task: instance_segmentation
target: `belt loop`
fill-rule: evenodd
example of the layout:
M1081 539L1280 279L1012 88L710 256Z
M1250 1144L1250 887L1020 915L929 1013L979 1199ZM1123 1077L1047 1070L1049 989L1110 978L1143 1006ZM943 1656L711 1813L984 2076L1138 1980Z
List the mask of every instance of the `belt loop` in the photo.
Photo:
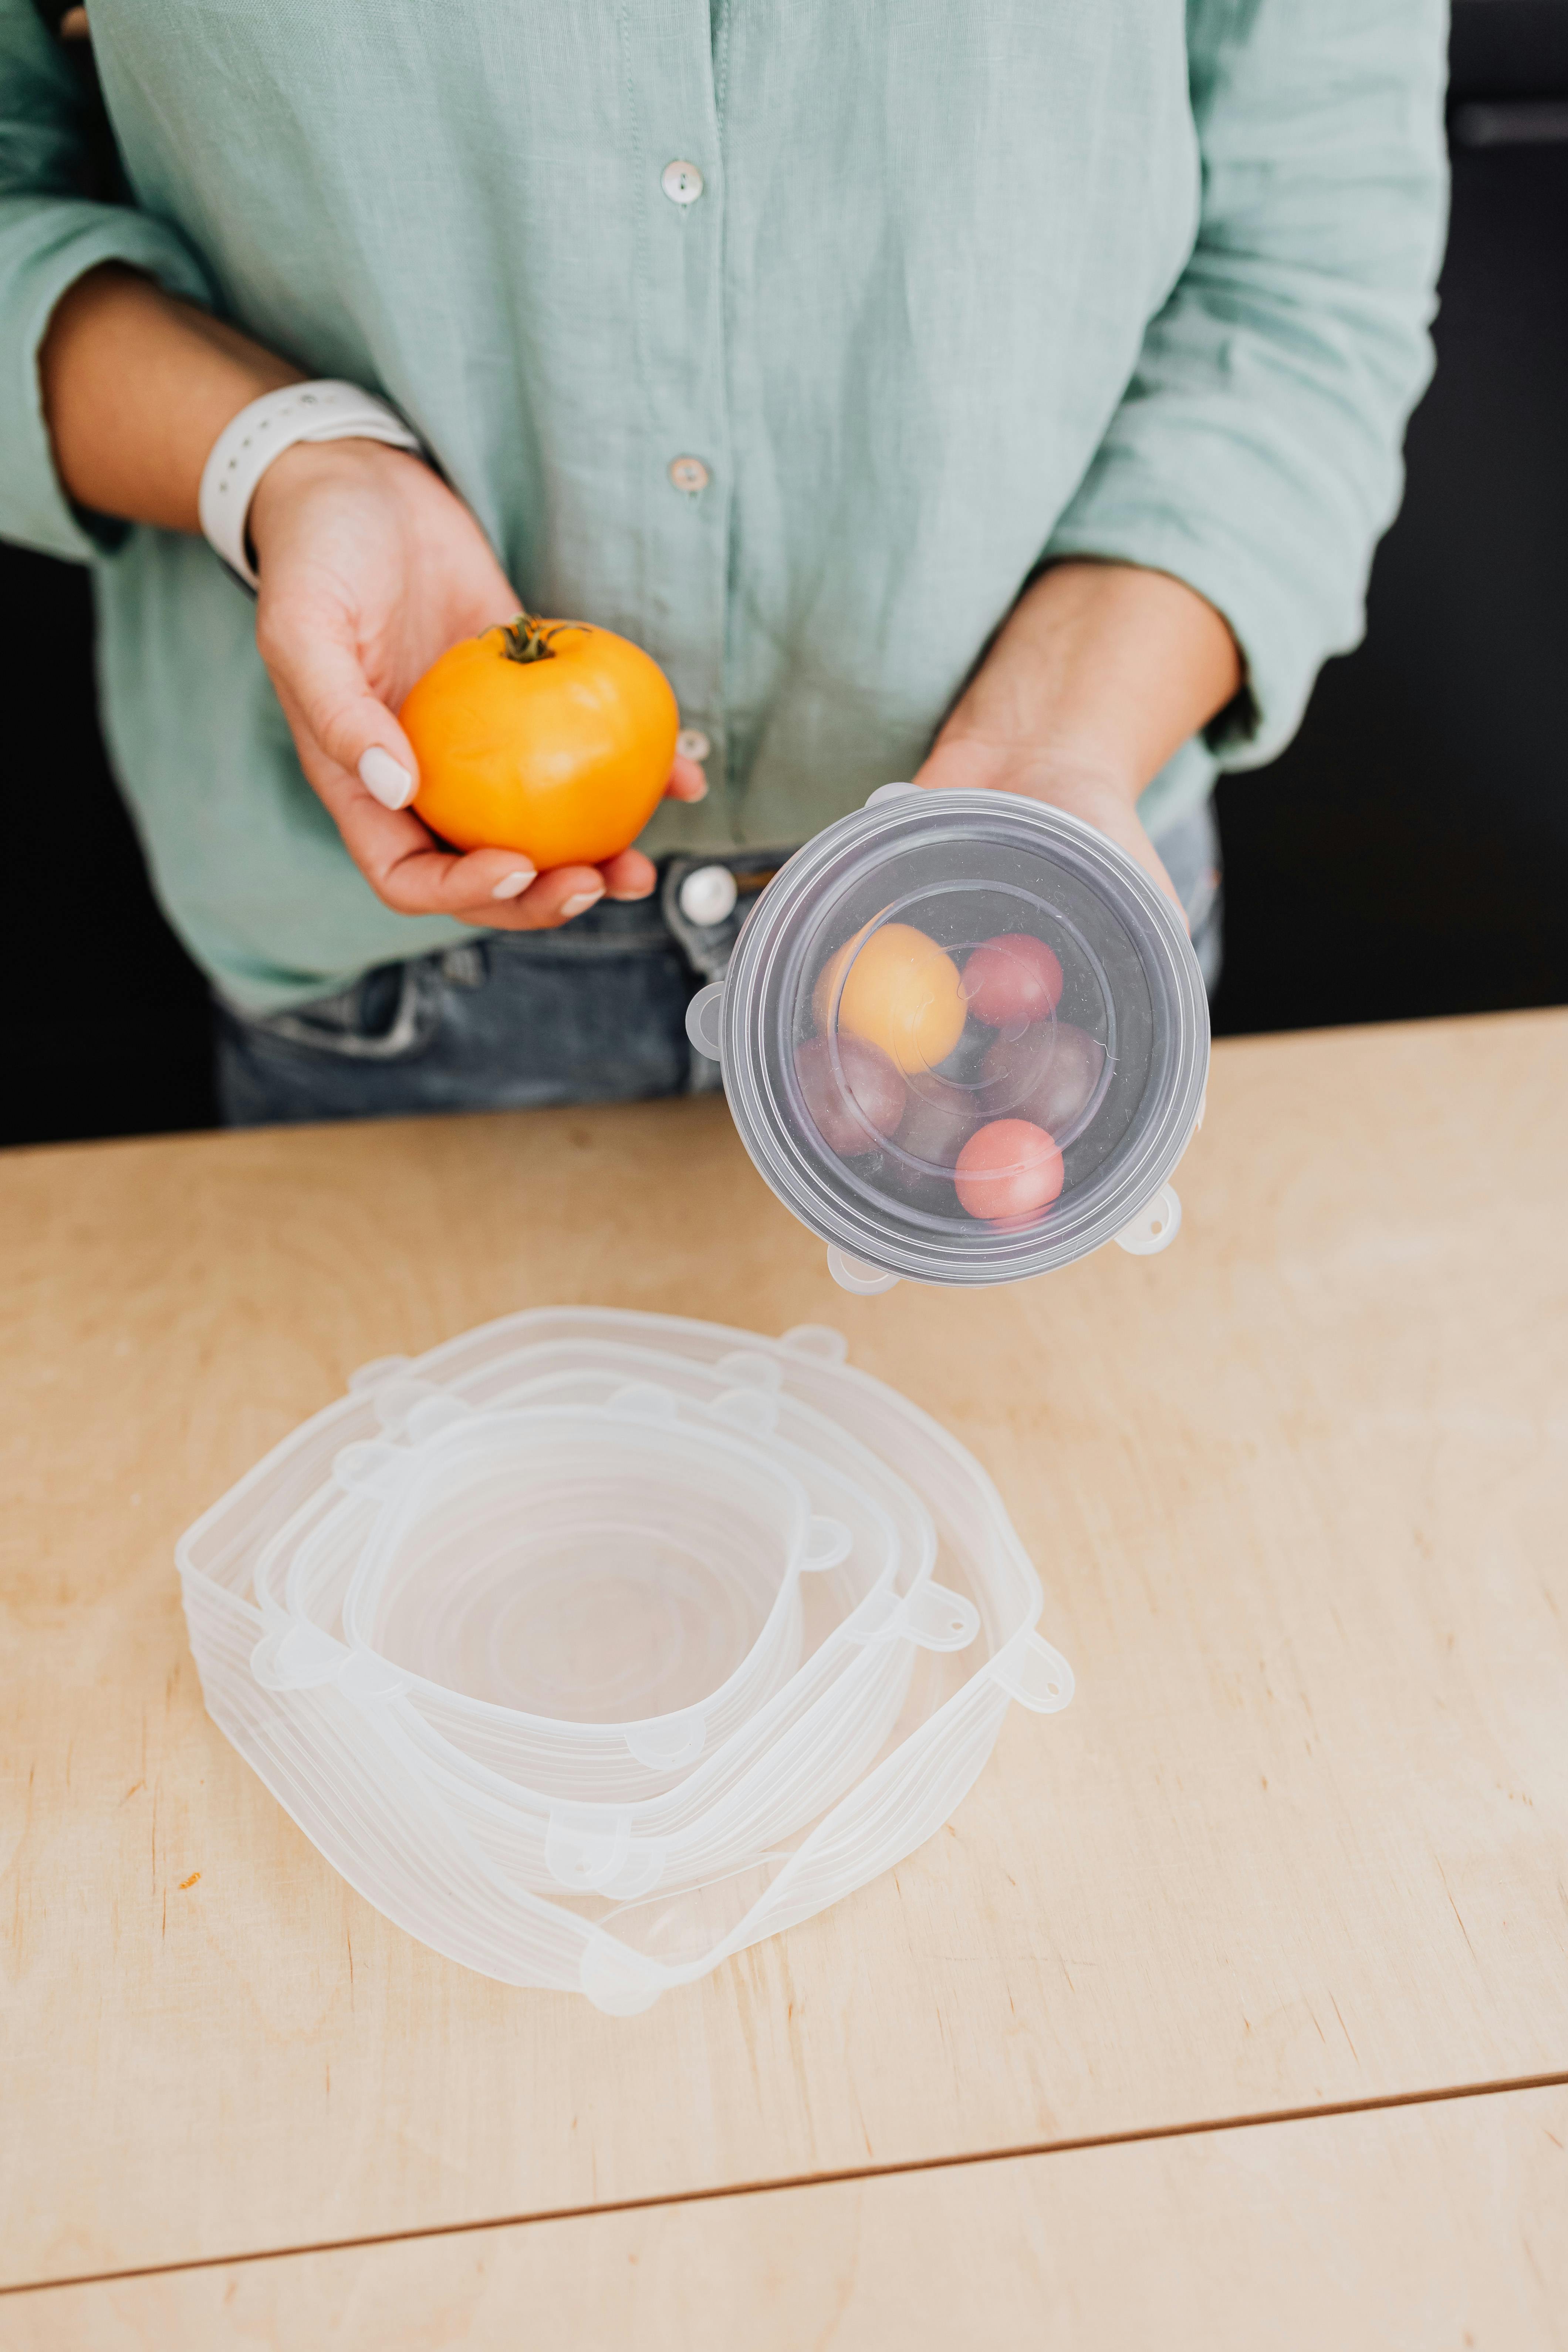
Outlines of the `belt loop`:
M682 951L694 975L704 983L723 979L738 934L754 899L794 851L744 848L703 856L670 855L662 865L659 908L668 929ZM734 876L739 893L730 910L718 922L697 923L684 911L680 901L685 886L693 876L716 868Z

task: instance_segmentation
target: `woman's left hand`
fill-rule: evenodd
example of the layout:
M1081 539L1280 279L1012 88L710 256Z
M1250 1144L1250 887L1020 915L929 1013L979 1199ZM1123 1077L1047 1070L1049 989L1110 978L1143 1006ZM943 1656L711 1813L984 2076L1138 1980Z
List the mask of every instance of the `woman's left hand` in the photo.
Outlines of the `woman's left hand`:
M1043 572L1021 595L914 780L922 788L976 786L1017 793L1062 809L1095 825L1133 857L1179 907L1178 896L1138 814L1139 796L1177 749L1233 699L1244 682L1240 653L1224 617L1192 588L1166 574L1112 562L1065 561Z
M1079 751L1055 751L1047 744L956 734L943 736L913 780L921 788L982 787L1020 794L1061 809L1098 827L1145 869L1179 908L1181 900L1138 813L1140 787L1133 776L1110 761L1100 763Z

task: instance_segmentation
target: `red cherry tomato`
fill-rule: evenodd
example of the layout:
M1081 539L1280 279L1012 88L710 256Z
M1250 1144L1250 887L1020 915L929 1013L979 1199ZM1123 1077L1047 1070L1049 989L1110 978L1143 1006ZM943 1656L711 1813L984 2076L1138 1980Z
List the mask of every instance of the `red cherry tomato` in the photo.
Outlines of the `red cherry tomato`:
M1012 1118L994 1121L975 1131L958 1155L953 1179L960 1204L971 1216L989 1220L1021 1221L1039 1213L1059 1195L1064 1177L1062 1156L1050 1135L1029 1121Z
M910 1088L907 1108L898 1131L897 1142L912 1159L951 1171L963 1144L976 1126L974 1098L970 1089L923 1072Z
M877 1149L878 1139L893 1133L907 1108L904 1080L890 1057L877 1045L841 1029L837 1036L838 1069L835 1070L828 1039L809 1039L796 1047L795 1069L809 1115L829 1149L841 1157L852 1157Z
M1064 983L1062 967L1057 955L1045 942L1030 935L1008 934L990 940L971 951L961 976L969 1011L982 1023L997 1028L1041 1020L1051 1014L1060 999Z
M999 1038L987 1051L983 1066L982 1107L994 1114L1016 1113L1046 1129L1056 1137L1074 1129L1099 1087L1105 1062L1104 1048L1096 1039L1074 1025L1059 1022L1031 1028L1016 1038Z

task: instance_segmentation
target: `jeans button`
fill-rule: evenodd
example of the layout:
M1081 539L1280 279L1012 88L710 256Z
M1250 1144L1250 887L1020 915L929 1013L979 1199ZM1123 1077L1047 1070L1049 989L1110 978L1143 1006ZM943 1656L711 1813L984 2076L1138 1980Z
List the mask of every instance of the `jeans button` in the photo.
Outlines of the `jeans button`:
M728 867L716 864L697 868L684 877L679 891L679 907L685 919L697 926L710 926L721 922L731 913L739 895L734 877Z

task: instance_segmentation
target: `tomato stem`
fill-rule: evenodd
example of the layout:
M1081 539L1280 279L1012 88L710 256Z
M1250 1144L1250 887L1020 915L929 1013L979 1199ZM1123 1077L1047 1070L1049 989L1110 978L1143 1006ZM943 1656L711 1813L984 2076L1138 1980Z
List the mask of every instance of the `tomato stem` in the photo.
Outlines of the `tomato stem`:
M547 629L541 619L524 611L501 627L503 657L520 663L529 663L555 657L552 639L564 628L581 627L581 624L559 623Z

